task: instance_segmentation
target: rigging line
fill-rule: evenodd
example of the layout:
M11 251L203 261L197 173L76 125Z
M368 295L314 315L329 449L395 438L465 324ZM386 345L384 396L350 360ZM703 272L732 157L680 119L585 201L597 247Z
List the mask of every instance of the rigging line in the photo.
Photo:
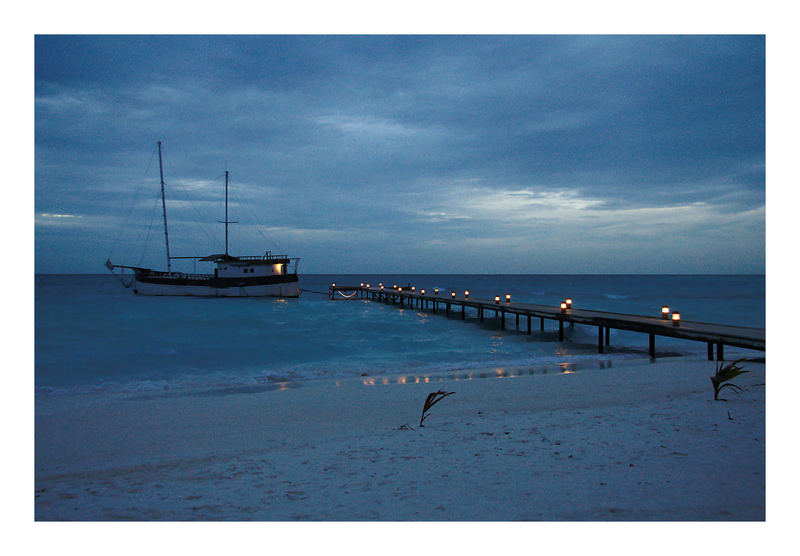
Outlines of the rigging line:
M110 257L117 245L128 223L140 191L144 185L147 174L157 151L157 147L155 147L151 152L151 156L146 168L139 181L139 183L134 192L122 225L112 245L107 258L110 259Z
M259 223L258 217L248 203L243 203L236 194L235 189L231 192L231 196L233 196L235 201L240 207L244 207L244 211L247 212L247 216L251 220L256 231L260 236L278 252L282 252L282 248L270 237L267 236L262 229Z
M138 234L133 241L131 245L136 245L140 243L145 233L149 229L142 226ZM158 203L158 199L154 196L151 200L152 205L149 210L152 214L156 209ZM151 222L154 217L155 216L151 216Z
M158 200L157 198L153 208L151 211L151 219L147 230L147 234L142 250L137 266L140 266L144 257L149 242L154 220L157 213Z
M197 224L207 240L213 243L216 241L215 236L210 235L206 225L202 224L209 221L206 215L202 215L191 198L186 190L181 186L176 183L170 183L169 186L172 191L178 191L183 195L184 199L174 199L187 202L197 218Z

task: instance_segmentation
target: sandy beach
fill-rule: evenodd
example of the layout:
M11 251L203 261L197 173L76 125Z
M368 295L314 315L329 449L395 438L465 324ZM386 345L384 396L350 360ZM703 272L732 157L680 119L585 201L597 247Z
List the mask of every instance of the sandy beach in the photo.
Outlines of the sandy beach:
M676 520L755 521L765 520L765 371L762 363L746 363L751 372L734 379L745 391L722 393L728 401L714 401L710 380L715 363L699 359L667 358L616 364L611 368L529 375L488 368L481 378L404 383L401 377L308 382L294 388L281 384L258 390L134 394L100 402L77 403L54 396L37 400L35 426L35 520L59 520L462 521L671 521ZM432 408L423 428L418 427L423 403L428 393L438 390L456 392Z

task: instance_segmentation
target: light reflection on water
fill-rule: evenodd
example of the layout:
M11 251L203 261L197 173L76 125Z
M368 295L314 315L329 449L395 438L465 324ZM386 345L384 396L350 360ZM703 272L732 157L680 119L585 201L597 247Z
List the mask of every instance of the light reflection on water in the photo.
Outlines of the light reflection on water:
M525 376L555 374L570 374L580 370L603 369L609 369L613 367L613 360L598 360L590 364L586 363L563 362L551 365L533 366L523 368L519 367L511 368L497 367L492 370L455 372L436 374L411 375L405 374L392 377L374 377L364 376L361 380L362 384L366 386L397 384L413 384L452 381L458 381L497 378L515 378ZM338 380L335 385L339 385Z

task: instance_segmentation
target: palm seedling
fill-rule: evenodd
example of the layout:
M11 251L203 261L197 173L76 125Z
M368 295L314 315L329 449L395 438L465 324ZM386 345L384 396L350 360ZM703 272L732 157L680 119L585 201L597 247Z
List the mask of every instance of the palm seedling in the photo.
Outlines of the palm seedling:
M419 427L424 427L423 422L428 415L428 412L432 407L434 405L446 397L456 392L445 392L440 390L440 391L430 393L427 397L424 405L420 422Z
M744 369L740 364L745 359L739 359L723 366L722 361L718 361L716 365L716 371L714 376L710 377L714 390L714 399L718 401L720 391L725 388L728 387L735 392L741 392L742 388L728 381L742 374L750 372Z

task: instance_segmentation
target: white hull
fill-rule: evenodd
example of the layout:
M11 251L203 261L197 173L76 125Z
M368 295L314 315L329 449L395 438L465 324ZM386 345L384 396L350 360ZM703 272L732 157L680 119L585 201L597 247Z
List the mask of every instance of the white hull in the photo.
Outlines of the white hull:
M286 283L219 288L197 285L177 285L152 283L135 281L133 288L136 294L150 296L189 296L212 297L299 297L299 288L297 282Z

